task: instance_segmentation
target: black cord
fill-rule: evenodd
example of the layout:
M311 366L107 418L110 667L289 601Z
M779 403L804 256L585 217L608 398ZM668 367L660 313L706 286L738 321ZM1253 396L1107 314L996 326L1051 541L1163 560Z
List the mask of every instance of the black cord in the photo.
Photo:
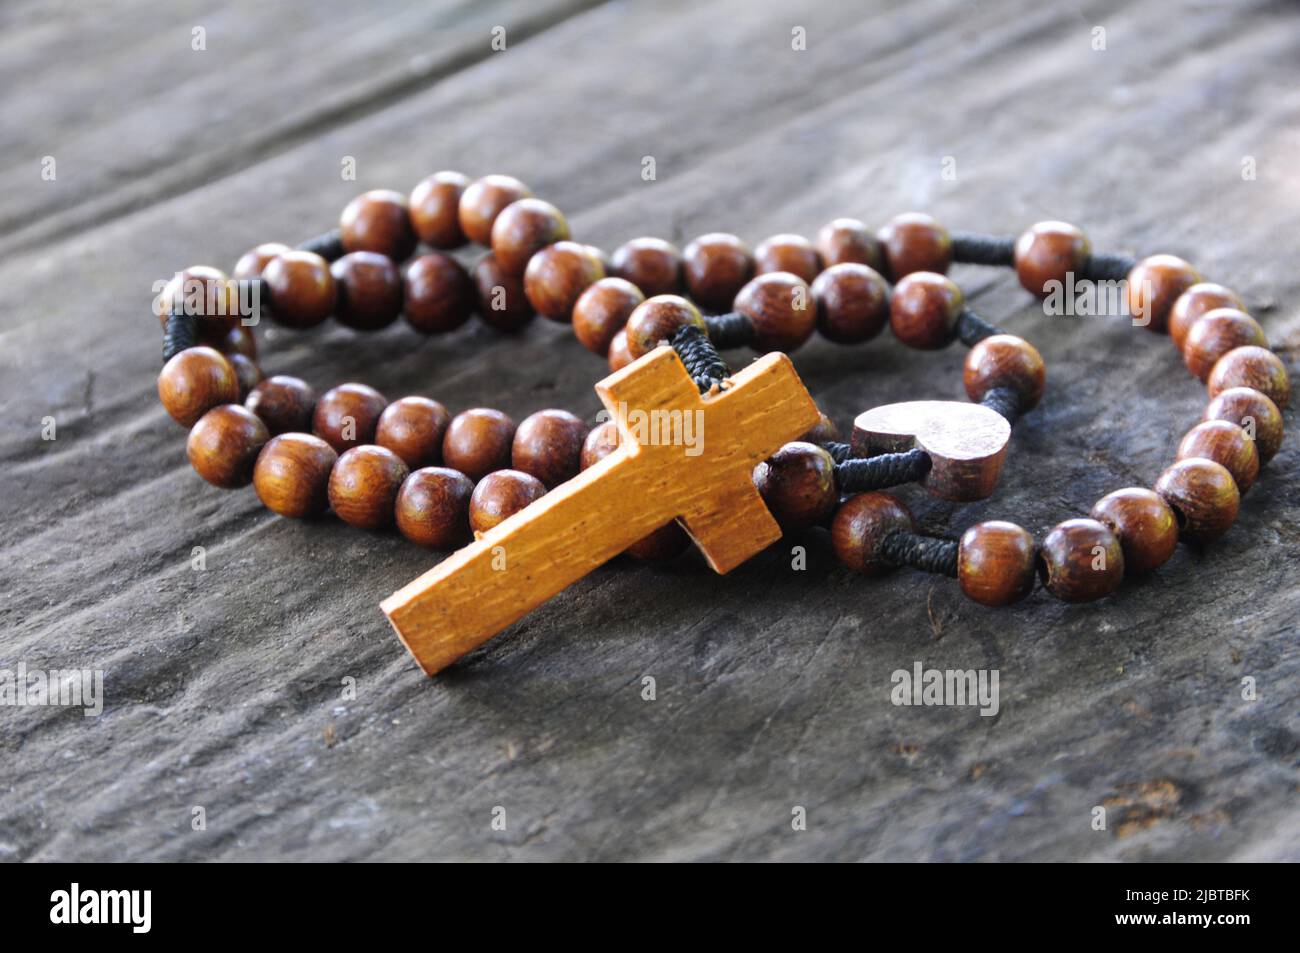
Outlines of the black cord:
M695 325L683 325L672 335L671 344L701 393L706 393L730 376L730 370L720 357L705 330Z
M958 318L957 327L957 336L965 346L972 347L980 341L990 336L1004 333L1003 331L980 317L968 309L963 309Z
M718 350L730 349L753 344L755 337L753 325L749 317L736 311L728 314L707 316L705 322L709 338Z
M884 538L878 545L876 551L877 556L897 565L905 565L923 571L957 578L958 541L937 538L904 531L895 531Z
M866 492L917 481L924 477L931 469L932 461L925 451L915 448L904 452L880 454L872 457L847 459L836 463L834 473L838 489L844 493Z
M1023 412L1023 404L1020 394L1013 389L1005 387L997 387L986 392L980 403L984 406L995 411L1007 419L1009 423L1014 423Z
M1138 262L1134 259L1127 256L1115 254L1092 254L1084 266L1082 276L1085 280L1100 281L1118 281L1126 279L1129 273Z
M163 338L163 360L164 364L177 354L186 349L199 345L197 317L180 311L170 311L166 321Z
M327 261L332 262L342 257L346 251L342 243L339 229L335 228L326 233L303 242L297 246L298 250L312 252L319 255Z
M955 233L950 236L953 262L993 266L1010 266L1014 264L1014 256L1015 238L971 233Z

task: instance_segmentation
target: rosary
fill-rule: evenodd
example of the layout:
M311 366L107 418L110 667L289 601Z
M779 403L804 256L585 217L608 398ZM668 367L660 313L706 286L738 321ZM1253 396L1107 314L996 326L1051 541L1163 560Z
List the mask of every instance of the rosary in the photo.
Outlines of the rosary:
M280 516L305 519L327 511L364 530L392 526L419 546L456 552L382 602L382 609L424 672L433 675L612 557L669 560L695 544L715 571L723 574L787 534L826 525L838 561L870 577L900 566L955 577L967 598L992 607L1018 602L1041 580L1048 592L1070 603L1097 599L1169 560L1179 540L1202 543L1226 533L1259 470L1279 450L1290 386L1286 369L1237 295L1171 254L1141 259L1095 254L1082 231L1062 222L1040 222L1017 238L950 233L927 214L900 214L874 234L856 219L839 218L822 227L815 243L796 235L774 235L751 252L734 234L704 234L681 251L659 238L635 238L611 254L571 240L564 215L510 176L438 172L409 194L371 190L347 204L337 229L295 247L260 244L240 258L231 276L202 265L178 272L154 302L165 336L158 394L169 415L189 429L187 457L202 478L223 489L252 485L264 506ZM1154 332L1167 333L1211 400L1152 488L1120 488L1038 540L1011 521L978 522L953 540L921 534L905 503L881 490L914 481L944 500L971 501L990 497L999 478L1014 421L1043 397L1046 367L1034 346L973 314L946 272L952 262L1014 268L1022 287L1041 298L1068 281L1126 281L1126 306ZM540 410L518 425L497 409L474 408L454 416L438 401L413 395L391 402L370 386L347 382L320 395L295 376L262 377L251 327L262 308L279 325L303 330L333 317L359 332L383 328L400 316L424 335L452 331L474 315L499 331L517 331L538 315L570 325L584 347L607 357L612 372L595 386L608 418L593 429L564 409ZM877 407L858 415L848 443L814 403L787 357L815 332L845 346L874 338L886 324L905 346L935 351L958 339L969 348L962 379L970 401L913 401ZM469 271L446 252L469 241L491 249ZM718 352L745 346L762 355L734 374ZM430 249L400 268L421 243Z

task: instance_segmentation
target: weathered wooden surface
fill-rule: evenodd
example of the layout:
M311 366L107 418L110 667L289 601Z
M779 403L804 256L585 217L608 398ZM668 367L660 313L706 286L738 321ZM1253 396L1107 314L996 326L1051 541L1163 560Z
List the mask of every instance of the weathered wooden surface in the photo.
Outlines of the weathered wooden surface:
M1079 222L1101 249L1181 253L1242 293L1292 367L1300 335L1296 249L1297 13L1286 3L953 4L931 0L888 6L735 3L370 5L313 4L297 17L278 4L236 4L232 13L121 2L110 15L10 4L0 16L0 150L0 474L0 668L104 668L107 702L99 719L56 708L0 708L0 857L11 859L1297 859L1300 849L1296 804L1300 495L1294 434L1245 501L1238 525L1215 547L1182 551L1153 578L1097 605L1066 607L1040 593L1010 611L965 602L953 582L909 572L867 581L837 568L820 531L807 537L808 570L795 572L785 543L721 579L690 559L662 569L611 564L436 680L426 680L391 633L376 603L429 566L431 557L393 537L270 518L250 492L222 493L202 483L185 462L183 436L154 398L160 336L147 307L154 281L191 262L228 266L252 243L317 234L362 187L408 187L434 168L515 173L566 211L577 235L608 248L642 233L675 240L726 228L752 240L850 214L877 224L898 210L927 209L953 227L1011 232L1044 217ZM1045 317L1002 271L955 269L977 309L1036 343L1050 366L1047 397L1015 430L1001 487L990 501L960 506L905 494L932 527L1011 517L1039 534L1120 485L1152 483L1206 399L1165 340L1110 319ZM326 386L347 379L521 415L548 405L594 414L601 365L562 328L541 322L513 342L478 327L424 342L401 326L364 338L340 328L262 335L264 366ZM910 353L886 336L860 348L815 341L794 357L803 380L843 429L867 406L912 398L961 399L961 349ZM1001 712L892 706L891 671L925 667L999 669ZM208 23L206 52L190 51L191 28ZM489 29L507 27L508 51L491 53ZM1091 830L1095 805L1109 807L1109 829ZM207 548L207 571L191 571L192 546ZM356 157L357 181L340 180L343 157ZM807 831L791 830L793 807L807 808ZM57 419L58 440L40 439L43 417ZM645 155L656 157L658 181L641 180ZM44 155L57 158L57 179L40 179ZM791 51L791 29L802 26L808 50ZM645 675L656 678L657 701L642 700Z

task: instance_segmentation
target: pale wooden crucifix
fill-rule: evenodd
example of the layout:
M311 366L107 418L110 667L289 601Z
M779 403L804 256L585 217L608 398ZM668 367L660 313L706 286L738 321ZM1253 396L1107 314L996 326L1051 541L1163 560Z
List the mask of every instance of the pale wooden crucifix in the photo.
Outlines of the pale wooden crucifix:
M725 573L777 540L782 534L751 480L754 466L817 424L820 414L786 354L768 353L729 379L727 389L701 396L673 348L662 346L596 384L596 391L620 430L620 448L464 547L384 601L381 608L426 674L435 674L586 574L674 519L680 519L715 571Z

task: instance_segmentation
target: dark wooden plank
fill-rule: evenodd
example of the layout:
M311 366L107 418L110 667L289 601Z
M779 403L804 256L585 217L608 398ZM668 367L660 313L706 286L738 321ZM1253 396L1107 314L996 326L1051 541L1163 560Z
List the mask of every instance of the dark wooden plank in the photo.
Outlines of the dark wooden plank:
M516 48L196 189L0 264L0 445L4 466L0 665L104 667L108 703L99 720L56 709L0 710L0 747L39 769L10 776L0 810L0 855L21 858L1296 859L1298 484L1295 447L1285 448L1246 499L1238 526L1216 547L1181 552L1157 576L1094 606L1064 607L1041 593L1011 611L977 608L948 581L905 572L874 582L838 570L821 533L808 535L808 570L794 571L784 543L722 579L690 560L662 568L609 565L437 681L425 681L390 634L375 603L431 561L393 537L270 519L250 493L223 494L202 484L184 462L183 435L156 407L157 330L144 310L152 280L194 260L226 264L253 242L316 233L359 187L408 186L436 166L517 173L568 211L579 235L608 247L640 233L676 238L730 228L753 240L848 213L875 223L908 208L930 209L955 228L1013 231L1046 216L1079 222L1102 248L1183 253L1244 294L1291 362L1300 336L1288 201L1297 98L1289 39L1296 16L1284 5L1110 4L1087 13L1002 3L954 9L936 0L864 17L858 4L613 5L580 15ZM1166 341L1113 320L1047 318L999 271L957 270L982 311L1036 343L1050 364L1047 398L1015 431L1001 490L987 503L958 507L903 493L933 527L1005 516L1040 534L1117 486L1152 482L1205 401ZM593 412L600 364L559 327L539 324L515 342L474 329L422 343L399 327L362 339L341 330L263 336L266 366L326 385L349 378L522 415L546 405ZM919 355L883 338L858 349L813 342L794 361L821 405L845 427L862 408L907 398L960 398L961 349ZM1001 713L892 706L890 673L919 661L933 668L998 668ZM359 157L359 182L337 181L343 154ZM59 441L39 441L40 418L58 418ZM640 180L641 156L657 157L659 181ZM1091 809L1110 808L1110 830L1091 831ZM789 50L792 26L807 27L808 51ZM190 571L193 545L207 547L208 571ZM792 806L808 808L808 831L791 831ZM206 807L208 830L191 831L192 807ZM1259 700L1240 699L1244 676L1257 679ZM657 679L657 701L641 699L643 675ZM1092 50L1092 26L1105 25L1107 50ZM506 831L489 826L496 805L507 809ZM1245 155L1256 158L1257 180L1240 177ZM944 156L956 158L956 181L941 177ZM357 698L342 699L342 679L357 679Z

